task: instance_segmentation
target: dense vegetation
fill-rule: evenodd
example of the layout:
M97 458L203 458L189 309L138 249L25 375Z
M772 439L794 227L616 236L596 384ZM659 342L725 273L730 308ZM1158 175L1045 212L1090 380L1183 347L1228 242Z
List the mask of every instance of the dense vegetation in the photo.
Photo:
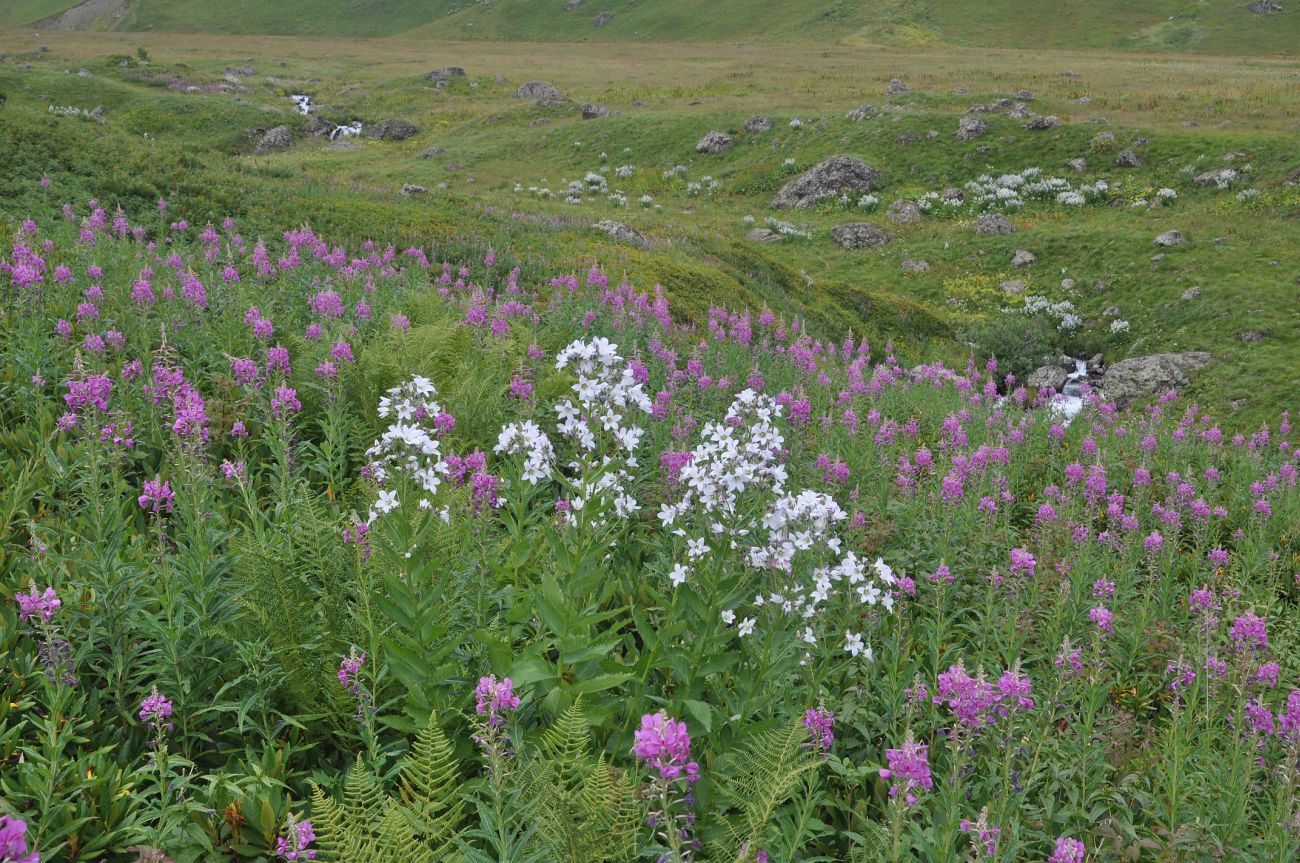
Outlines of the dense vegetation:
M1294 854L1300 693L1294 692L1299 500L1288 418L1235 437L1174 396L1129 416L1098 399L1068 424L995 367L898 366L887 345L818 341L774 314L714 310L698 328L673 324L666 300L591 271L527 281L501 251L441 263L439 248L339 247L303 228L264 240L232 222L191 226L163 205L135 220L62 197L51 182L51 206L18 225L3 267L4 584L0 794L44 860L104 860L133 845L160 848L177 860L292 858L311 836L319 859L622 860L644 852L673 859L962 859L987 847L1004 860L1077 860L1075 840L1097 861L1144 853L1279 860Z

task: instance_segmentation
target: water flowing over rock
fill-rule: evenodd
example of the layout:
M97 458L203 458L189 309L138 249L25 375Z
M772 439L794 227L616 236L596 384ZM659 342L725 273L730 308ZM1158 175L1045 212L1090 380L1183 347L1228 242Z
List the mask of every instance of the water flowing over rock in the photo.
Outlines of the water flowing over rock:
M844 155L838 155L822 161L785 185L773 199L772 206L780 208L807 208L826 198L838 196L844 193L866 193L885 182L885 174L857 159Z
M696 145L696 152L703 154L718 154L730 148L734 140L729 136L717 130L713 130L706 134Z
M1135 401L1188 385L1188 373L1202 369L1213 361L1212 355L1207 352L1189 352L1152 355L1125 359L1109 367L1103 378L1102 384L1107 397L1123 407Z
M890 238L888 234L876 225L866 222L855 222L837 226L831 230L831 239L840 247L849 250L855 250L868 247L879 247L889 242Z

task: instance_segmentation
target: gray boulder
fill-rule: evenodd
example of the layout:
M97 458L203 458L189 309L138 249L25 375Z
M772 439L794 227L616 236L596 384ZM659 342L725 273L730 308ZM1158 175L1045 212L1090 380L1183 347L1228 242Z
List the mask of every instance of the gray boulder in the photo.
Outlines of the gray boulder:
M752 115L746 122L744 126L745 131L750 134L760 134L770 131L773 127L773 122L771 117L766 115Z
M998 285L1002 292L1012 296L1019 296L1023 294L1028 290L1028 286L1024 281L1018 280L1005 280Z
M420 195L424 195L428 193L428 189L420 185L407 183L402 186L400 192L404 196L411 197Z
M1184 301L1190 301L1198 298L1203 294L1203 289L1198 286L1192 286L1181 293L1180 299Z
M1012 268L1022 268L1030 266L1037 262L1037 258L1032 252L1025 250L1017 250L1014 254L1011 262Z
M1114 163L1116 167L1123 168L1135 168L1143 166L1143 160L1132 150L1123 150L1116 158Z
M1051 115L1036 115L1029 120L1023 127L1029 130L1035 130L1039 131L1051 129L1059 126L1061 122L1058 117Z
M1196 176L1194 182L1198 188L1207 188L1211 187L1226 188L1234 182L1237 176L1234 170L1227 168L1212 170Z
M901 269L905 272L919 273L920 272L927 272L932 268L928 261L921 259L915 260L904 260L901 264Z
M1068 376L1066 370L1058 363L1043 366L1033 371L1026 380L1026 384L1029 388L1038 390L1051 389L1060 392L1064 387Z
M866 222L854 222L837 226L831 230L831 239L840 247L849 250L856 250L868 247L879 247L889 242L890 238L888 234L876 225Z
M455 66L449 66L433 70L424 77L429 80L445 80L458 77L467 77L466 71L463 67Z
M1010 234L1015 232L1015 228L1005 215L993 213L995 214L982 214L977 218L975 232L977 236L993 236Z
M899 224L909 224L919 221L922 217L922 212L916 203L908 200L896 200L889 205L886 212L886 217L889 221Z
M706 134L696 145L696 152L703 154L718 154L730 148L733 144L733 138L717 130L713 130Z
M765 244L770 244L779 242L783 239L782 235L772 229L764 228L755 228L746 232L745 236L749 241Z
M367 136L373 140L392 141L404 140L418 134L419 129L411 123L400 120L385 120L376 124L369 129Z
M878 113L878 110L873 106L868 104L859 106L847 112L845 116L848 120L855 122L859 122Z
M1093 151L1098 152L1111 149L1117 145L1117 135L1112 131L1106 130L1099 133L1093 137L1090 147Z
M256 155L286 149L293 144L293 135L289 127L281 125L268 130L259 140L254 151Z
M1021 89L1013 92L1012 96L1016 99L1027 102L1034 101L1034 95L1030 90Z
M1178 230L1171 230L1160 234L1154 239L1154 244L1161 247L1171 247L1183 245L1187 242L1183 235Z
M899 78L894 78L889 81L886 90L886 96L896 96L908 92L909 88Z
M563 93L551 84L543 81L531 81L522 85L515 91L514 97L536 101L558 101L563 99Z
M820 162L783 186L772 201L772 206L779 208L807 208L826 198L835 197L843 193L867 193L885 182L885 174L857 159L844 155L838 155Z
M581 107L581 115L583 119L592 119L610 116L611 112L609 108L592 103L584 103Z
M593 22L593 26L598 28L602 27L612 19L614 13L611 11L603 11L597 15Z
M1102 379L1102 388L1107 397L1123 407L1135 401L1157 395L1174 388L1186 386L1188 382L1188 373L1202 369L1213 361L1212 355L1206 352L1191 352L1187 353L1161 354L1125 359L1109 367Z
M592 225L592 227L607 234L614 240L645 248L650 245L646 237L626 224L610 220L602 220Z
M1082 173L1086 171L1087 165L1086 160L1082 158L1076 158L1069 161L1067 165L1074 173Z
M967 115L960 119L955 135L959 141L971 141L983 136L988 131L988 124L979 117Z
M1248 7L1251 12L1260 15L1269 15L1282 11L1283 7L1272 0L1253 0Z

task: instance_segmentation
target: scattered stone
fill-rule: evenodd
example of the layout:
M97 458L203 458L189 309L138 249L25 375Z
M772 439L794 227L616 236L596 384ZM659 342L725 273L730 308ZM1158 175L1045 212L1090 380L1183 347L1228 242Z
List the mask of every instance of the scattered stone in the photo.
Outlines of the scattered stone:
M730 148L733 144L733 139L724 133L714 130L706 134L696 145L696 152L703 154L718 154Z
M1013 92L1012 96L1016 99L1027 102L1034 101L1034 95L1030 90L1021 89Z
M1068 378L1068 372L1058 363L1043 366L1033 371L1026 380L1026 384L1030 389L1043 390L1049 389L1059 392L1063 389Z
M755 242L763 244L770 244L779 242L783 239L782 235L772 229L764 228L755 228L748 231L745 235L746 239Z
M1092 138L1090 146L1094 152L1099 152L1111 149L1117 144L1117 135L1112 131L1107 130L1100 132Z
M582 5L583 0L567 0L563 8L567 13L575 10Z
M1159 354L1125 359L1109 367L1102 379L1102 386L1107 398L1124 407L1136 400L1162 394L1170 389L1186 386L1188 382L1187 373L1202 369L1213 361L1212 355L1206 352Z
M1116 158L1114 163L1116 167L1123 168L1135 168L1143 166L1143 160L1132 150L1123 150Z
M1011 263L1012 267L1017 269L1031 266L1037 262L1037 258L1032 252L1025 250L1017 250L1014 254Z
M922 212L917 204L909 200L896 200L889 205L886 212L886 217L889 221L899 224L909 224L919 221L922 217Z
M977 236L990 236L1011 234L1015 232L1015 228L1007 217L1001 214L982 214L977 218L975 232Z
M1007 113L1008 117L1019 119L1031 118L1035 117L1034 113L1030 107L1026 104L1021 102L1016 102Z
M890 238L888 234L878 226L868 222L854 222L837 226L831 230L831 239L839 246L847 250L856 250L868 247L879 247L889 242Z
M973 116L964 116L960 119L955 135L959 141L972 141L986 134L989 125L984 120Z
M646 103L644 100L638 98L632 102L632 106L636 108L641 108L645 107Z
M929 262L922 259L916 260L905 260L901 262L901 269L905 272L911 272L916 273L923 272L927 272L931 270L931 266Z
M242 65L244 66L230 67L225 68L226 74L246 77L254 75L255 71L253 67L249 65Z
M385 120L379 122L369 129L367 136L373 140L392 141L404 140L418 134L419 129L411 123L400 120Z
M826 198L837 196L845 192L868 193L886 180L883 173L859 160L845 155L838 155L822 161L785 185L773 199L772 206L780 208L807 208Z
M423 195L428 193L428 189L422 186L408 183L403 185L400 191L403 196L411 197L418 195Z
M1070 169L1076 173L1082 173L1086 171L1087 165L1086 160L1082 158L1076 158L1069 161L1067 165Z
M1108 289L1108 284L1104 281L1099 279L1094 281L1092 286L1095 292L1100 293L1105 293Z
M1051 115L1037 115L1032 118L1023 127L1029 130L1035 130L1040 131L1050 129L1059 126L1061 122L1058 117Z
M1179 231L1175 230L1169 230L1157 236L1154 241L1155 245L1162 247L1172 247L1184 245L1187 241Z
M1014 296L1019 296L1027 292L1028 286L1024 281L1018 280L1004 280L999 285L1000 290L1009 295Z
M1195 177L1194 182L1198 188L1206 188L1213 187L1224 188L1232 184L1236 178L1236 172L1229 168L1222 168L1206 172Z
M1251 12L1260 15L1269 15L1282 11L1283 7L1272 0L1253 0L1248 7Z
M1090 104L1094 101L1091 97L1087 96L1083 96L1073 101L1077 104L1085 106Z
M889 81L886 90L886 96L896 96L908 92L909 88L899 78L894 78Z
M602 220L592 225L592 227L607 234L614 240L631 244L643 248L649 247L649 243L646 237L626 224L610 220Z
M1061 280L1060 286L1064 290L1072 290L1075 286L1075 281L1070 278L1065 278Z
M564 97L562 92L550 83L541 81L531 81L520 86L515 92L514 97L536 101L561 101Z
M282 125L268 130L259 140L254 150L254 154L263 154L289 148L293 142L293 136L289 127Z
M429 80L445 80L457 77L467 77L467 72L463 67L455 66L449 66L433 70L424 77Z
M1194 128L1200 125L1198 121L1189 119L1182 122L1182 126L1188 128Z
M846 113L846 119L855 122L860 122L878 113L878 110L873 106L868 104L859 106Z
M614 14L612 11L604 11L597 15L593 22L593 26L598 28L602 27L611 20Z
M1220 245L1228 242L1228 237L1222 236L1213 238L1211 242L1216 245Z
M1186 301L1190 301L1199 298L1203 293L1202 288L1198 286L1187 288L1181 295L1181 300Z
M592 103L584 103L581 107L581 113L582 119L591 119L610 116L611 112L609 108Z
M952 202L956 204L964 204L965 200L965 192L961 188L953 187L944 188L942 195L942 200L946 202Z
M922 140L920 136L914 133L903 133L896 137L897 142L902 145L909 145L917 143Z
M750 134L761 134L770 131L773 127L773 122L771 117L766 115L752 115L746 122L744 126L745 131Z
M425 159L432 158L447 153L446 148L441 146L434 146L421 151L420 156Z
M1102 312L1103 317L1112 318L1120 316L1122 312L1119 306L1115 305L1109 305Z
M1239 334L1238 337L1243 343L1253 343L1263 341L1266 337L1264 333L1257 331L1246 331Z

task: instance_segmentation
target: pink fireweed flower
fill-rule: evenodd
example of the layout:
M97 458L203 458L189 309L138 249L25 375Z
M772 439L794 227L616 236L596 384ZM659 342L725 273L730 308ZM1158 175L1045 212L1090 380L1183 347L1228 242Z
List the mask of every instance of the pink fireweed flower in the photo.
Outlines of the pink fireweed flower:
M137 499L141 508L156 514L164 512L170 512L173 508L176 495L171 489L168 482L155 479L145 481L142 492Z
M296 394L296 389L288 387L277 387L271 401L272 415L278 418L300 411L302 406Z
M160 738L163 729L170 731L175 726L169 721L173 711L173 702L164 697L155 686L150 694L142 700L138 714L139 719L144 722L149 730L158 733Z
M1013 575L1023 573L1029 576L1034 576L1036 569L1036 560L1032 553L1025 549L1021 548L1013 548L1010 552L1010 571Z
M1230 636L1233 642L1234 650L1238 652L1266 650L1268 646L1267 626L1265 620L1251 612L1234 619L1230 629Z
M811 744L815 748L820 748L823 753L828 753L834 741L833 728L835 718L833 712L824 709L808 708L805 713L803 724L809 735Z
M15 598L19 607L19 621L27 621L34 617L45 621L49 621L61 605L61 601L52 587L46 587L43 592L38 592L37 586L33 582L30 587L30 593L16 593Z
M301 860L314 860L317 856L317 851L308 847L316 838L311 822L306 820L297 823L290 815L286 827L286 836L277 837L277 855L280 859L288 861Z
M39 855L34 851L29 851L26 838L26 833L28 826L25 821L6 814L0 816L0 860L4 863L40 863ZM47 186L49 181L44 181Z
M1047 863L1084 863L1086 849L1083 842L1072 838L1062 836L1057 838L1053 854L1048 858Z
M699 779L699 765L690 759L690 740L685 723L671 718L663 710L657 713L642 715L640 728L635 732L632 752L635 757L656 772L661 780L674 781L684 776L688 783L693 783Z
M518 708L520 700L513 690L511 678L498 679L493 675L481 677L475 690L476 704L476 713L481 716L485 716L487 725L492 729L500 728L509 712Z
M1104 606L1096 606L1089 610L1089 616L1093 623L1104 633L1108 635L1113 633L1113 612Z
M906 806L914 806L918 801L917 792L928 792L934 787L928 757L928 746L915 742L910 731L905 740L898 749L886 749L887 767L880 769L879 774L882 779L891 782L889 795L893 800L901 796Z

